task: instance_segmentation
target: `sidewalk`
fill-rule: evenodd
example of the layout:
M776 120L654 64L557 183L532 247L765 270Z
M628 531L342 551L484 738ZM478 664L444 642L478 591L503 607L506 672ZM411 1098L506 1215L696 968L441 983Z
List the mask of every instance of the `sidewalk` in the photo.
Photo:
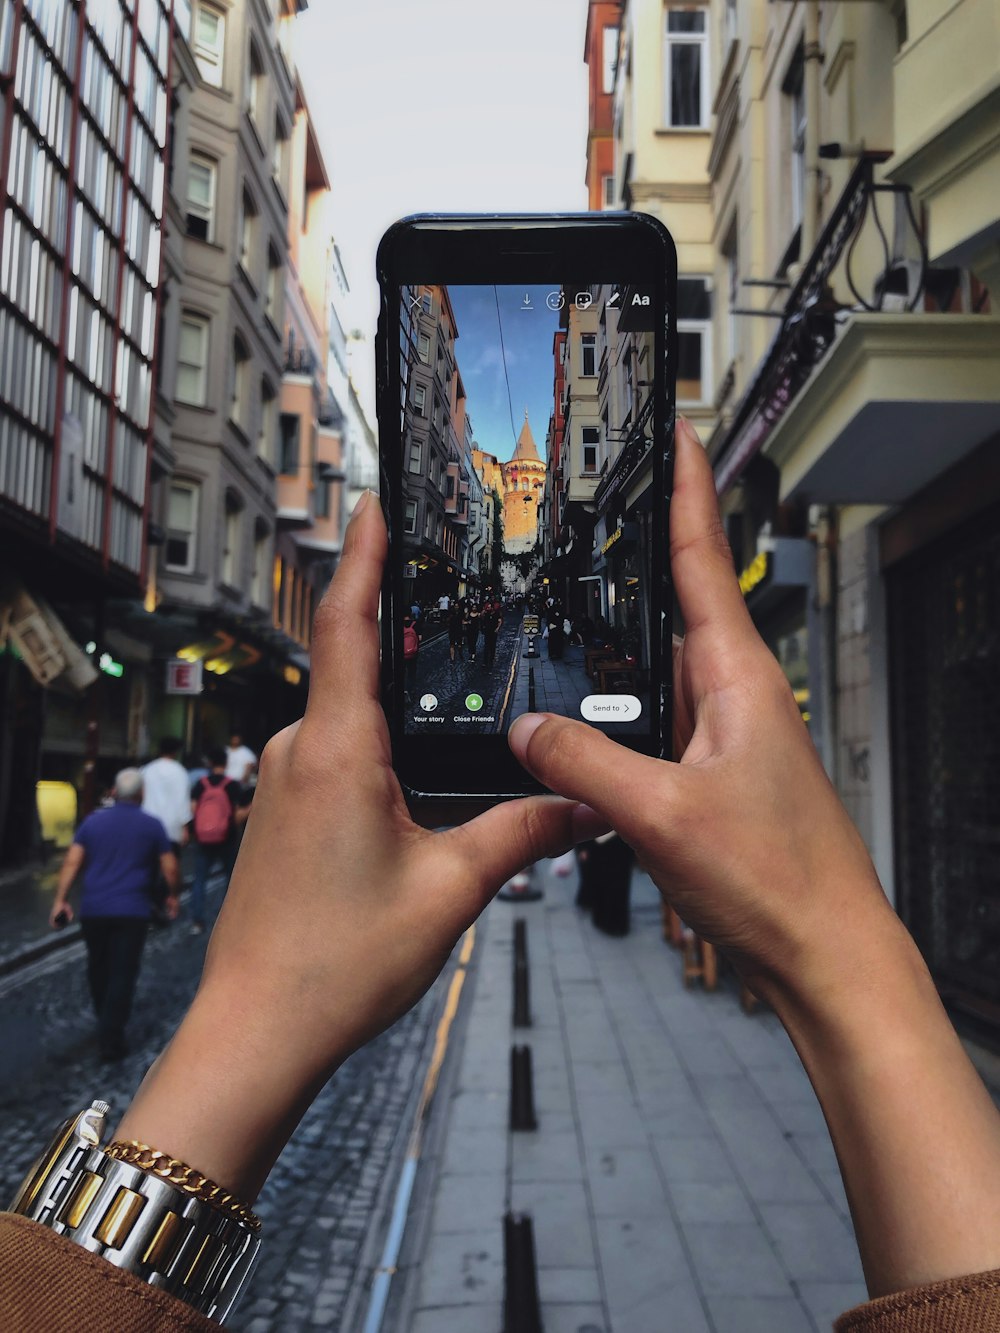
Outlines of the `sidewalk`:
M64 854L60 852L41 865L0 872L0 965L51 935L48 918L55 891L59 868Z
M794 1050L772 1013L743 1014L731 989L710 993L682 988L680 958L660 937L658 894L638 870L633 881L633 932L627 939L606 938L572 905L576 878L557 880L545 867L543 901L515 906L495 901L478 924L464 1017L449 1059L457 1062L451 1087L441 1086L397 1279L405 1289L383 1333L475 1333L503 1328L503 1215L507 1208L532 1214L544 1333L795 1333L829 1329L834 1316L866 1298L845 1197L823 1117ZM509 1047L523 1042L532 1046L537 1132L508 1131ZM516 917L526 920L533 1027L512 1029L512 934Z

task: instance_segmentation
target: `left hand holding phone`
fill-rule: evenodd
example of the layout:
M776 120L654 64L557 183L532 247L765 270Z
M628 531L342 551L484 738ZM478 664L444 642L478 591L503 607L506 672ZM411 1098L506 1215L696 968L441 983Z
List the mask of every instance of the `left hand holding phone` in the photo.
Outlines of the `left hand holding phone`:
M433 982L462 932L474 921L500 884L534 860L556 854L608 827L576 802L549 795L508 802L459 827L433 833L413 823L392 766L389 735L379 700L379 642L377 618L387 534L379 505L367 495L360 500L347 532L340 566L317 614L312 645L312 675L305 717L270 740L261 761L259 783L228 894L211 940L199 994L176 1037L147 1077L117 1136L139 1138L190 1162L245 1199L253 1197L315 1091L346 1057L410 1008ZM200 1084L199 1099L190 1099L192 1078Z

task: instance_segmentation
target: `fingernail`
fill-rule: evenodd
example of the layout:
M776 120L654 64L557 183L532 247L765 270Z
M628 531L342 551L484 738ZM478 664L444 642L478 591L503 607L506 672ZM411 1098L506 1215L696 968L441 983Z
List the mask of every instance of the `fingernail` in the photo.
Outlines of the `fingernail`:
M360 515L367 504L372 494L370 488L363 491L355 505L351 515L352 520Z
M546 720L545 715L533 713L527 713L519 716L512 724L508 734L508 741L511 749L520 762L524 762L528 745L533 734Z
M611 831L612 826L591 808L583 804L578 804L571 815L571 825L574 839L576 843L586 841Z
M683 414L679 414L677 418L677 425L686 435L691 442L700 444L700 440L694 426Z

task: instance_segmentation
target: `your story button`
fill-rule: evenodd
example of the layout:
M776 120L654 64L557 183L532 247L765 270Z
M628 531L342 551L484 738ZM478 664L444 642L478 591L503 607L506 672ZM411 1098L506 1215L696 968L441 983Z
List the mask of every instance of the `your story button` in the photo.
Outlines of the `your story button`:
M595 694L586 696L580 703L581 716L587 721L602 722L625 722L633 720L641 716L641 700L636 696L624 694Z

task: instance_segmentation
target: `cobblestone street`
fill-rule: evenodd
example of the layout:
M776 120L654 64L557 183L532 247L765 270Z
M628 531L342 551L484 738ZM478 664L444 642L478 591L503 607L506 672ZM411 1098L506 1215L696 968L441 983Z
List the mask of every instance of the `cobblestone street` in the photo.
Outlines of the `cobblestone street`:
M406 1107L423 1066L425 1042L448 972L413 1011L345 1064L315 1101L272 1173L258 1203L267 1239L253 1283L227 1327L254 1333L289 1333L311 1327L337 1328L356 1291L360 1253L375 1217L380 1188L392 1161ZM30 968L0 980L4 1038L0 1046L0 1130L9 1148L0 1168L0 1195L9 1202L27 1167L61 1120L99 1096L111 1102L113 1127L153 1059L171 1035L196 990L208 936L192 937L183 922L149 935L128 1034L132 1052L119 1065L100 1065L86 981L83 944L72 944ZM217 883L209 901L216 911L221 891Z

